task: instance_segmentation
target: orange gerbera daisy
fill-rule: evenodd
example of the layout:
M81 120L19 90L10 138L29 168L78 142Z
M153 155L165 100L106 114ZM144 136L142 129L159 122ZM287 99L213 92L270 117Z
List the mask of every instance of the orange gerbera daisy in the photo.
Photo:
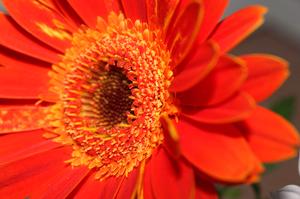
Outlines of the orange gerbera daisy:
M257 181L263 170L262 162L280 161L295 156L294 148L299 145L299 138L295 129L281 117L255 104L270 96L288 76L287 62L275 56L263 54L254 54L239 56L227 55L228 51L262 24L266 8L259 6L249 6L220 21L223 11L228 4L228 0L141 0L137 1L123 0L70 0L66 1L50 0L3 0L4 4L10 15L0 14L0 59L0 118L0 196L6 198L160 198L217 198L212 182L237 183L251 183Z

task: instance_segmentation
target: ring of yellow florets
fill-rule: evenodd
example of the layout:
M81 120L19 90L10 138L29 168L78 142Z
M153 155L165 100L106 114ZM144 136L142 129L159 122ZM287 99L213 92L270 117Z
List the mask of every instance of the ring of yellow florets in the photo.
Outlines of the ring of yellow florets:
M163 138L160 121L161 115L169 110L170 100L168 89L172 77L172 73L169 67L170 56L162 41L158 30L150 30L147 25L138 21L133 22L120 15L110 13L107 23L99 17L97 28L93 29L83 28L73 36L73 47L68 49L61 63L53 66L53 70L50 74L52 81L51 91L58 95L58 102L52 107L49 119L49 125L53 127L53 132L59 135L55 141L65 144L71 144L73 148L72 159L68 161L74 166L81 165L86 165L90 168L98 169L97 177L101 179L110 176L117 176L126 175L142 161L150 157L154 149L161 143ZM99 100L103 93L105 83L119 85L119 78L124 82L130 91L129 100L125 100L120 105L130 106L124 118L117 122L113 119L108 119L106 114L116 110L106 110L102 100L99 106ZM124 86L122 97L127 96ZM108 74L113 74L115 79L110 79ZM114 90L106 87L109 91L115 95Z

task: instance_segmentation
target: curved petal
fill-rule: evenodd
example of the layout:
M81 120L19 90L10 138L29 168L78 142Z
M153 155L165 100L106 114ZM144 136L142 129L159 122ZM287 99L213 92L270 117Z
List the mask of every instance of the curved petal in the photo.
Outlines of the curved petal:
M69 3L68 1L64 0L65 1L57 0L50 0L53 4L53 9L60 13L63 17L66 22L67 23L71 26L77 29L78 28L83 24L84 24L84 22L80 17L78 14ZM47 0L48 1L49 3L49 0ZM50 5L52 5L51 3Z
M250 54L248 55L244 55L239 58L243 59L246 63L248 68L249 73L248 77L243 86L242 89L246 91L254 97L256 101L260 102L268 98L276 90L280 87L287 78L289 74L288 63L287 61L275 56L266 54Z
M167 28L170 24L170 22L177 7L179 3L179 0L146 0L147 10L147 14L148 22L150 26L157 27L157 26L162 29L162 32L165 33L167 29Z
M28 131L42 128L47 126L46 125L45 118L47 114L46 111L47 108L43 107L35 106L34 105L28 106L17 105L15 106L0 106L0 114L1 122L0 131L0 135L4 133L11 133L15 132Z
M226 18L219 24L214 32L210 38L216 41L220 46L222 52L226 52L230 50L234 47L254 31L262 24L264 20L263 15L267 12L267 8L259 5L255 5L253 6L249 6L238 11L234 13L230 16Z
M58 50L62 52L71 45L70 42L72 27L69 26L59 12L53 9L53 5L49 2L29 0L3 0L3 4L10 14L15 21L27 31L45 43ZM26 12L23 11L26 10Z
M123 9L124 9L124 13L127 18L129 18L134 21L137 20L139 20L143 22L147 22L147 4L146 0L138 0L140 1L132 0L121 0Z
M0 98L11 98L34 99L38 99L40 94L48 92L48 84L49 78L48 73L50 70L49 65L34 59L27 57L4 48L0 48L0 63L2 67L0 65Z
M89 0L88 2L80 0L68 0L68 1L73 8L79 15L87 25L91 27L95 27L97 23L97 18L98 16L104 18L102 19L107 19L107 17L111 11L118 13L120 9L120 6L119 1L113 0Z
M215 1L207 0L203 0L204 10L204 16L197 39L198 42L201 43L206 40L209 35L215 27L223 14L229 2L229 0L213 0Z
M64 161L70 158L71 151L70 148L62 147L38 154L29 158L23 159L0 167L1 171L0 176L0 197L5 198L8 196L12 198L24 198L28 197L33 198L49 198L50 196L56 198L65 198L82 180L88 174L88 169L85 167L70 168Z
M42 43L38 40L25 31L14 22L11 18L11 17L6 15L2 13L0 13L0 24L1 28L0 35L0 44L5 46L9 48L22 53L36 58L50 63L55 63L59 61L60 59L58 53L53 50L52 51L49 47Z
M230 123L239 121L243 120L248 117L249 117L255 107L255 102L252 97L245 93L239 93L226 101L217 105L205 108L198 108L186 106L185 107L181 107L181 111L183 115L193 120L206 123L218 124L225 123Z
M169 157L162 147L158 152L158 153L152 156L151 163L151 178L153 191L155 198L165 199L172 198L176 199L187 198L192 198L195 193L194 174L192 168L186 165L183 160L175 161Z
M258 183L261 180L262 174L265 170L265 169L262 163L256 155L255 160L255 165L250 175L246 180L245 183L248 184Z
M180 133L180 141L182 154L201 171L210 176L218 180L229 182L238 182L245 181L255 166L255 157L241 133L231 125L206 125L186 120L188 119L181 118L177 126L178 130Z
M209 41L199 46L190 61L187 63L182 64L175 68L175 76L171 86L170 89L171 92L181 92L190 88L193 86L205 77L213 68L216 64L218 60L219 56L219 49L216 43L212 41Z
M246 133L245 135L250 146L254 152L259 158L262 162L274 162L283 160L296 156L297 152L295 148L300 145L300 139L299 134L297 131L290 123L280 116L266 109L261 107L257 107L252 116L244 122L243 129Z
M202 21L203 15L203 6L201 0L197 0L193 1L190 1L182 10L174 21L174 23L171 23L168 28L166 40L167 45L172 57L172 61L171 65L174 67L180 63L189 53L196 39Z
M161 117L160 122L161 120L162 129L164 136L164 143L163 141L164 146L171 156L173 156L173 158L178 158L180 155L179 136L176 128L173 122L169 117L164 115L164 116Z
M237 92L240 88L245 80L247 76L247 69L243 61L236 57L230 56L222 56L215 67L203 80L199 82L189 90L182 92L176 94L179 100L182 105L200 106L204 106L213 105L219 103L227 99Z
M43 133L44 135L45 131L41 129L37 129L39 130L30 131L19 133L14 134L2 135L0 137L0 166L19 160L38 154L47 151L60 147L61 145L50 140L43 138Z

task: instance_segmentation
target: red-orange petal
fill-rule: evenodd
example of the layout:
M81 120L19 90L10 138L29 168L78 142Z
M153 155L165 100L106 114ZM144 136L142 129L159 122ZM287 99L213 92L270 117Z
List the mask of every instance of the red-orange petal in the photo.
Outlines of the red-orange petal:
M210 182L201 178L200 177L198 184L197 182L196 190L195 199L218 199L218 195L216 190L213 184Z
M42 137L45 132L44 130L40 129L37 130L24 132L20 133L16 133L5 135L1 135L0 138L0 166L6 164L38 154L47 151L60 147L61 145L50 140L46 140L46 139Z
M217 64L214 68L203 80L199 82L189 90L183 92L177 93L177 97L178 97L182 105L201 106L213 105L221 102L227 99L237 92L240 88L245 80L247 76L247 68L244 62L236 57L223 55L219 60Z
M29 57L21 55L23 54L16 53L7 49L0 47L0 63L2 67L0 65L0 98L7 98L38 99L40 94L48 92L48 83L49 79L48 72L50 69L49 65L45 63L38 60L32 59Z
M267 12L267 8L259 5L252 5L254 6L249 6L238 11L234 13L230 16L224 19L217 27L211 38L219 43L222 52L226 52L230 50L234 47L254 31L262 24L264 20L263 16Z
M250 146L259 159L264 162L273 162L285 160L292 157L296 155L296 146L300 146L300 139L298 131L293 127L290 123L280 116L266 109L258 106L249 119L245 120L244 124L243 129L246 133L245 135Z
M226 123L230 123L239 121L243 120L248 117L252 112L255 107L255 102L252 97L245 93L238 93L224 102L216 105L204 108L199 108L187 106L181 107L182 114L191 119L197 121L207 123L217 124Z
M288 63L287 61L279 57L273 55L263 54L250 54L248 55L244 55L239 58L243 59L246 63L248 68L249 74L247 79L245 83L242 88L242 89L246 91L254 97L256 101L260 102L266 99L271 95L280 87L287 78L289 74Z
M250 175L246 180L245 183L249 184L258 183L260 180L262 176L262 174L265 170L265 169L262 163L258 158L259 157L254 158L256 159L255 162L256 162L255 166L252 171Z
M94 199L105 198L112 198L117 195L118 190L120 186L121 180L121 178L113 178L113 177L106 179L103 181L96 180L94 174L93 174L89 176L88 176L86 180L72 192L69 196L70 198L79 199L86 199L88 195L90 199Z
M58 50L62 52L71 45L70 40L71 32L75 29L68 25L60 13L53 9L53 4L49 1L45 3L41 1L27 0L3 0L3 4L9 13L16 22L27 31L45 43Z
M0 198L7 198L7 196L13 198L24 198L28 197L33 198L49 198L50 196L54 198L65 198L82 180L87 174L89 170L85 167L81 167L73 168L67 165L64 161L69 159L71 152L70 148L62 147L53 150L38 154L29 158L23 159L0 167L1 171L0 176Z
M14 50L22 53L36 58L50 63L54 63L58 62L61 58L57 55L59 54L53 50L52 50L46 45L41 42L32 36L24 30L17 24L11 19L11 17L6 15L2 13L0 13L0 24L1 28L0 35L0 44Z
M0 135L4 133L11 133L15 132L28 131L38 129L45 127L46 127L45 121L46 113L46 108L44 107L40 107L32 105L23 105L17 105L13 106L0 106L0 114L1 122L0 131Z
M213 1L209 0L205 0L203 1L204 9L204 15L203 19L197 39L198 43L201 43L206 40L209 35L215 27L222 16L229 2L229 0L215 0Z
M50 197L57 198L67 198L67 197L84 179L88 174L90 170L86 167L78 167L76 168L69 168L69 170L61 175L59 179L54 182L53 183L49 189L43 193L42 198L52 198Z
M195 40L199 31L203 16L203 6L201 0L194 0L196 1L191 1L186 5L178 15L178 16L174 21L174 23L171 23L168 28L166 41L172 56L172 61L171 65L174 67L180 63L188 54L193 46Z
M209 41L199 46L196 51L192 58L186 63L184 63L180 65L175 68L175 76L171 86L170 89L171 92L181 92L190 88L196 84L206 76L213 68L216 64L218 60L219 56L219 49L218 45L214 42L213 41Z
M116 199L119 199L132 198L134 191L135 188L137 183L138 171L139 171L136 167L134 170L130 172L130 174L126 177L124 177L123 181L118 191L118 194L116 195Z
M132 0L121 0L123 9L124 9L124 13L127 18L129 18L134 21L137 20L139 20L143 22L147 22L147 4L146 0L138 0L140 1Z
M146 0L147 10L147 16L149 25L155 27L161 28L163 33L166 34L167 28L169 26L174 13L179 3L179 0Z
M151 161L151 180L153 191L155 198L165 199L172 198L177 199L188 198L192 198L195 193L195 185L194 174L192 168L187 165L183 160L175 161L166 153L162 147L157 154L153 154Z
M254 166L254 156L246 141L240 132L233 125L206 125L193 122L183 118L181 118L177 126L180 133L180 141L182 154L201 171L210 176L218 180L229 182L240 182L245 180L250 174Z
M165 115L160 118L161 122L163 130L162 129L164 136L164 143L163 141L164 146L171 156L173 156L173 158L178 158L180 155L179 136L176 127L173 122L168 116Z
M84 22L78 14L69 3L70 2L63 0L65 1L57 0L50 0L53 4L53 6L51 2L50 4L47 4L53 8L51 9L57 10L57 12L61 13L61 14L66 22L76 29L80 27ZM49 2L49 0L48 1Z
M151 159L146 162L144 174L143 187L144 198L147 199L151 199L155 198L154 196L152 183L151 181L152 171L151 173L152 168L151 163Z
M95 27L97 23L97 18L98 16L103 18L106 19L110 12L111 11L118 13L120 9L120 4L118 1L112 0L89 0L88 2L80 0L67 0L70 4L83 20L87 25L91 27Z

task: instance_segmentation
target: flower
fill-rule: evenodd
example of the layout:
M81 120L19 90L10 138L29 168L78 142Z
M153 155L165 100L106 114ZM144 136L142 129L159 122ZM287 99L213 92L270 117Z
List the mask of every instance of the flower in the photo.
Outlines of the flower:
M3 0L4 4L10 15L1 14L0 19L2 30L0 34L1 50L0 96L1 100L0 155L0 196L40 198L63 198L67 197L88 198L217 198L213 182L236 183L251 183L257 181L263 170L262 162L272 162L284 160L295 155L295 147L299 145L299 137L296 130L283 118L255 104L266 99L281 85L288 75L287 61L266 53L235 56L226 53L262 24L266 8L257 5L247 7L220 21L228 0L159 1L153 0L130 1L94 0L85 1L73 0L66 1L44 0Z

